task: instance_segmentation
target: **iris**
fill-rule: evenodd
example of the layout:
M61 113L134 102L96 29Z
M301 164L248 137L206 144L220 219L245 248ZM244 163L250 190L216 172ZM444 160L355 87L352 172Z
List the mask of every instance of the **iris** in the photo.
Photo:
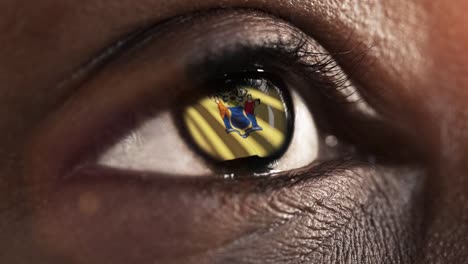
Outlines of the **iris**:
M259 160L267 160L279 158L288 147L293 130L293 116L291 104L286 89L266 78L228 78L216 84L216 91L211 94L202 97L194 103L187 106L183 112L183 120L185 133L189 140L201 154L212 160L225 163L239 160L243 162L254 159Z

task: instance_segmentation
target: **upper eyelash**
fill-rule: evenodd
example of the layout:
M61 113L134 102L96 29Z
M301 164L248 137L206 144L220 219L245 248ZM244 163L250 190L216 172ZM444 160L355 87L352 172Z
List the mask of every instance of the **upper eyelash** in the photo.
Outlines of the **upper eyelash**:
M301 71L311 86L319 87L321 91L328 99L334 103L346 105L353 107L366 116L374 118L378 117L377 113L362 97L352 80L356 71L345 72L336 61L337 56L349 55L353 51L332 54L314 51L307 36L298 32L293 33L294 39L287 41L277 40L259 47L251 47L247 45L240 45L224 54L207 56L202 62L195 63L190 75L194 76L203 81L212 78L211 76L220 76L226 72L251 71L260 65L266 69L270 63L276 60L293 70ZM363 67L362 60L364 53L359 53L354 56L353 64L355 69ZM255 57L266 58L271 61L264 64L260 63L254 59ZM234 70L231 68L236 64L241 66ZM228 71L222 68L228 65Z

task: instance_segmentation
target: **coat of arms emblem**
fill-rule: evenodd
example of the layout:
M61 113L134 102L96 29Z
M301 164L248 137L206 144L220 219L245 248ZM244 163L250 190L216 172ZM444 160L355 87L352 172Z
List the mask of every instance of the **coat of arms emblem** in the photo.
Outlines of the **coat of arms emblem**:
M258 125L255 113L255 108L262 103L259 99L254 99L251 94L249 94L247 90L242 88L237 88L214 96L214 100L217 104L220 115L224 123L226 132L229 133L237 133L243 138L248 138L251 132L264 130Z

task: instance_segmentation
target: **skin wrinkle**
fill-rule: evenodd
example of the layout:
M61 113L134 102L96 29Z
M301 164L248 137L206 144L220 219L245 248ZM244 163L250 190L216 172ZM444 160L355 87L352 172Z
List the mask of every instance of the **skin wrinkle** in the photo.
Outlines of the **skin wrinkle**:
M376 186L379 191L386 190L384 195L375 194L374 206L367 204L363 209L362 213L371 217L353 217L349 227L346 231L349 234L344 236L352 240L361 238L349 237L365 233L377 232L373 235L366 235L367 239L362 239L361 242L350 242L346 243L347 239L343 239L344 244L339 245L335 245L335 253L331 255L324 255L320 261L324 263L333 263L339 260L344 263L412 263L411 250L404 245L412 245L406 240L401 240L406 231L402 230L402 227L418 225L417 221L409 225L400 225L401 219L396 217L387 222L374 221L372 216L378 215L382 216L387 215L387 217L395 214L394 210L387 211L382 209L387 207L387 201L384 197L397 197L401 198L398 203L394 198L392 203L395 208L400 208L399 214L404 215L404 211L412 212L412 207L403 200L410 198L408 196L418 195L418 191L410 191L403 195L396 196L392 194L389 196L387 189L393 190L399 193L398 184L394 184L396 188L387 188L388 181L380 177L378 178L372 178L382 182ZM362 220L369 221L373 224L361 224L361 227L352 227L356 222ZM357 248L347 248L354 245L364 245L364 250ZM332 258L335 256L347 256L344 258ZM418 186L417 182L412 182L413 187ZM346 250L348 250L348 253L339 253ZM388 223L387 227L380 225ZM395 246L396 250L392 250L392 246ZM396 230L401 230L397 235ZM375 223L381 223L377 227ZM392 240L395 243L387 243ZM386 182L383 187L381 183ZM400 209L406 207L405 211ZM353 232L358 229L360 232ZM388 241L382 244L381 241ZM408 179L398 179L406 181ZM371 212L376 210L381 212ZM382 250L375 250L378 248Z
M316 191L321 192L321 188L313 188L313 190L318 190ZM252 197L252 201L259 200L257 199L262 197L254 198L256 197ZM340 185L339 181L337 182L330 180L331 181L335 184L338 185ZM325 183L319 182L316 183L321 185L323 184L328 186L330 186ZM328 217L332 217L333 213L332 215L329 215L328 214L324 212L324 215L328 215L328 216ZM278 228L274 228L276 229L272 229L278 231ZM306 193L304 194L302 194L308 196L308 194ZM322 236L316 236L319 238ZM353 201L357 199L352 199ZM346 175L345 178L347 177ZM231 198L230 200L232 200ZM252 213L251 211L250 213ZM224 215L223 213L222 215ZM309 215L308 217L310 217ZM245 203L245 200L244 201Z
M331 246L337 241L341 240L340 236L341 230L346 230L349 222L351 222L359 216L366 218L368 214L361 210L361 206L352 206L353 209L349 208L350 215L343 217L344 211L340 209L336 210L333 206L342 207L343 203L332 203L330 208L325 201L331 201L335 199L332 197L345 192L332 189L330 197L321 199L313 205L308 207L314 208L312 214L303 208L299 202L297 205L286 204L286 207L297 208L296 216L290 220L298 223L312 219L316 219L307 224L293 224L287 225L288 222L284 223L279 226L274 226L273 230L278 231L282 227L286 227L285 233L287 233L288 226L305 226L306 230L298 233L303 234L300 236L295 235L294 238L284 240L290 241L294 244L286 245L282 245L282 249L288 249L294 251L283 251L278 257L272 252L267 251L259 256L273 256L272 259L285 263L295 263L294 259L287 260L280 256L295 256L312 263L323 261L323 259L317 258L317 252L325 252L320 256L327 255L327 250L322 249L328 247L327 242ZM356 197L347 199L353 204L365 205L370 208L375 203L368 201L361 201ZM301 197L308 195L306 190L314 190L323 191L323 188L300 188ZM322 183L329 188L336 185L339 189L343 188L338 181L333 180L333 184L329 186L326 182ZM362 178L357 171L352 170L344 174L354 174L357 178ZM395 225L399 222L394 219L388 225ZM293 252L300 249L307 250L299 254ZM328 228L322 229L318 228L321 224L317 223L322 223ZM411 195L413 191L408 191L406 195ZM381 196L376 194L371 196L375 198ZM329 221L325 219L336 218L335 220ZM396 246L399 240L393 240ZM319 215L326 218L312 217ZM251 262L247 261L244 263L257 263L254 261ZM363 184L358 179L357 184ZM255 254L250 257L255 260ZM362 194L363 198L369 196ZM330 263L335 262L329 259ZM309 198L305 200L315 200ZM370 215L380 215L375 213ZM401 259L406 258L401 255ZM271 262L261 262L265 264ZM248 237L247 239L256 239ZM226 263L221 260L220 263Z

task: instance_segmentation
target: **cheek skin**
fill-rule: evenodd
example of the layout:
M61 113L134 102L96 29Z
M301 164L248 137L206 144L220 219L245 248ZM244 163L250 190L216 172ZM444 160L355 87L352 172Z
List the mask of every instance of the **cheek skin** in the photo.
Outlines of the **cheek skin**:
M411 252L413 241L408 237L410 226L417 224L407 218L407 213L413 209L414 194L418 192L417 174L408 169L391 170L386 168L369 169L364 166L326 173L317 178L306 173L287 183L280 179L270 180L265 190L262 182L245 182L223 183L169 179L147 182L116 180L111 183L107 180L96 180L96 174L88 178L82 176L61 186L36 213L34 240L43 250L54 256L66 256L69 261L92 264L103 263L199 263L296 263L299 257L304 263L364 263L386 259L409 261L409 256L402 252ZM404 243L398 238L405 238Z

